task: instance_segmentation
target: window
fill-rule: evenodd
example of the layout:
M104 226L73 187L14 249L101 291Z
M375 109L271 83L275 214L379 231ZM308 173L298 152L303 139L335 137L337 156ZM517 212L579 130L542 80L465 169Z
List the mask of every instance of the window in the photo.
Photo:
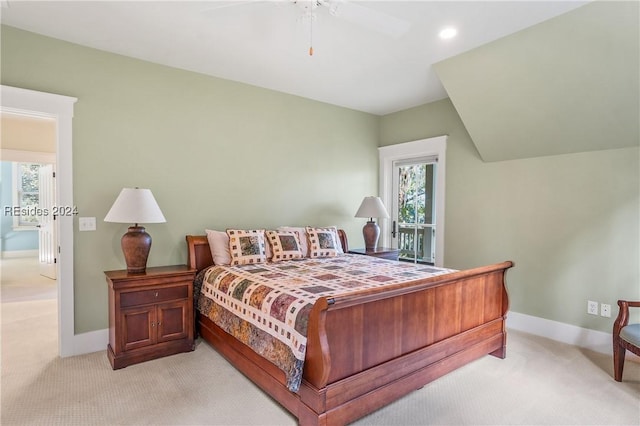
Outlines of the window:
M431 264L435 263L436 235L436 219L435 215L436 207L435 191L436 187L435 183L437 163L437 158L429 158L394 161L392 223L392 238L400 252L400 260Z
M13 165L14 187L14 192L13 221L14 229L34 229L39 222L38 216L39 204L39 173L41 164L36 163L14 162Z

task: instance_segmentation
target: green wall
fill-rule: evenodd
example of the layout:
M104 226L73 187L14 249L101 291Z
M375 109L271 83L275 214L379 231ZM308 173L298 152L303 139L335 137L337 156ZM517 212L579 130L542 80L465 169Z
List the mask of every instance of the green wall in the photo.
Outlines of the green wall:
M445 134L449 135L447 148L446 193L445 266L463 268L512 259L516 266L508 272L507 280L512 311L610 333L617 306L617 299L640 300L640 228L640 154L638 148L624 148L488 163L483 162L450 101L447 99L386 116L381 119L380 137L382 146ZM587 299L612 304L612 319L586 314Z
M185 262L184 234L202 233L205 227L275 227L279 225L334 224L346 228L353 247L362 245L361 221L352 217L364 195L377 194L378 158L376 147L447 134L446 228L445 266L464 268L510 259L517 264L507 275L513 311L610 333L612 320L586 315L586 299L612 304L614 317L618 298L640 299L639 155L637 147L488 163L483 162L449 99L381 117L377 117L259 88L148 63L55 40L8 27L2 27L2 84L78 97L74 121L74 198L81 216L98 217L97 232L75 232L75 328L78 333L107 327L107 291L102 271L124 267L119 241L127 226L101 222L122 186L150 187L169 222L147 226L154 239L149 266Z
M98 224L96 232L74 232L75 332L79 333L107 328L107 289L102 271L125 267L119 241L127 226L102 221L122 187L150 187L164 214L168 223L147 225L147 229L154 239L148 266L182 263L186 262L185 234L203 234L206 227L223 230L229 227L276 227L280 225L337 225L347 230L352 247L362 246L362 221L353 217L363 197L377 193L377 145L379 117L276 92L154 64L83 47L4 26L2 30L1 83L6 85L77 97L73 122L73 159L74 199L80 216L96 217Z

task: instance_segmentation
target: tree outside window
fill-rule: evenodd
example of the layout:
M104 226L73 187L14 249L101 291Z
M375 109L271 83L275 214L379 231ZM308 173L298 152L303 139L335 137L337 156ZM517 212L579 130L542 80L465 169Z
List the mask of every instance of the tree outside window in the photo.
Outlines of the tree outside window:
M398 190L399 204L399 223L425 223L425 173L426 169L425 164L418 164L399 168L399 186Z

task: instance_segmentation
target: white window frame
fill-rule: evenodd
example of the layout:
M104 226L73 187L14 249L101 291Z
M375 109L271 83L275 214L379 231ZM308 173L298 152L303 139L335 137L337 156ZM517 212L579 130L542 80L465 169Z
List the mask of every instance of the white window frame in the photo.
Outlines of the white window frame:
M20 213L22 208L21 199L22 199L21 194L23 193L22 182L19 169L21 164L28 164L30 165L35 164L41 166L41 163L31 162L12 162L12 171L13 183L12 188L13 194L12 199L13 203L12 208L18 208ZM13 231L32 231L37 230L37 223L33 224L29 222L22 222L22 214L13 214ZM39 190L38 195L39 197Z
M424 157L437 157L436 178L436 192L435 196L436 202L436 251L435 266L443 267L444 263L445 217L445 187L446 165L446 149L447 135L393 145L378 148L379 152L379 194L385 206L391 207L393 203L393 163L401 160L418 159ZM390 228L390 219L380 219L381 233L381 245L385 247L391 247Z

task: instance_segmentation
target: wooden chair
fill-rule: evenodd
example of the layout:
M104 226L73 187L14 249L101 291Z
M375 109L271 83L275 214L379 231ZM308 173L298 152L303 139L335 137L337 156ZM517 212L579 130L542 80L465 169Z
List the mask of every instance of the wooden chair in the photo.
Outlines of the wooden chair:
M640 307L640 301L632 301L618 300L619 312L613 326L613 348L614 370L614 377L616 381L622 381L622 377L626 350L628 350L635 354L640 356L640 324L628 324L629 318L629 307Z

